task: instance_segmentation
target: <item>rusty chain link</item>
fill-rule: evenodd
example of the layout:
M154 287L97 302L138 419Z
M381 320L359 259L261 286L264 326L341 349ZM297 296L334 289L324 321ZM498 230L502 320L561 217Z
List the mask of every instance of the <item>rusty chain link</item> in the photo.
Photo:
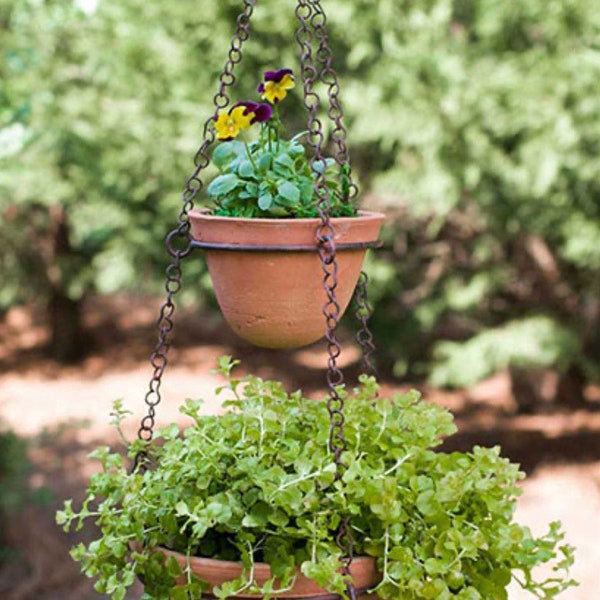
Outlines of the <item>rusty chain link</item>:
M347 195L341 199L349 203L358 195L358 189L353 180L349 151L346 142L347 132L343 123L344 113L339 96L340 88L337 72L333 68L332 63L333 59L327 27L327 18L319 0L306 0L313 11L310 21L316 37L319 43L316 53L317 60L321 67L319 75L321 82L326 85L329 101L327 112L330 121L333 125L330 135L336 147L336 153L334 158L343 171L343 175L348 181Z
M337 80L332 77L331 59L323 12L317 0L299 0L295 12L300 25L295 36L301 51L300 63L304 105L308 114L308 132L307 143L313 151L310 161L315 177L315 193L317 197L317 207L321 221L315 233L324 276L323 286L326 296L323 312L325 318L328 359L327 380L329 391L327 405L330 421L329 447L333 454L336 470L336 480L341 479L347 467L343 460L343 454L348 447L344 434L344 400L337 389L345 380L337 362L342 350L336 332L341 310L336 295L338 280L338 265L336 257L335 231L330 217L331 207L331 192L326 185L325 176L326 165L323 150L325 143L323 124L318 115L321 106L320 97L313 89L318 79L328 85L329 101L328 115L341 125L341 109L337 100ZM348 576L354 548L348 515L342 518L335 540L342 554L344 576ZM345 131L342 127L339 131L336 141L338 152L336 159L341 166L349 159L345 146ZM317 69L311 43L315 37L320 41L316 57L322 69ZM356 599L356 591L350 579L346 591L351 600Z
M372 308L369 302L367 290L368 284L368 275L363 271L360 275L355 291L354 298L356 304L355 317L360 321L361 326L356 335L356 339L362 350L362 361L364 372L372 375L376 375L376 369L372 359L373 354L376 350L372 333L368 325L368 321L372 312Z
M313 10L311 18L311 24L319 44L316 54L318 61L321 65L320 74L320 81L327 86L329 100L328 117L334 126L330 134L336 148L335 160L342 169L342 177L347 178L347 196L340 199L346 202L352 202L358 194L358 188L353 179L348 146L346 142L347 132L343 123L344 113L339 96L340 88L338 76L332 65L333 58L327 28L327 18L319 0L306 0ZM373 336L368 326L368 321L371 311L368 301L367 288L368 279L366 273L362 272L355 293L355 298L358 308L355 314L360 321L361 325L356 337L362 351L362 361L367 373L375 373L371 358L375 350Z
M227 91L236 81L234 73L235 66L242 60L242 47L250 34L250 18L258 0L244 0L244 6L236 21L236 31L231 41L226 62L219 78L219 88L213 99L215 110L213 114L205 123L203 129L203 142L194 157L195 170L186 182L182 194L182 205L178 219L178 225L166 236L166 249L172 260L166 270L165 299L160 311L157 323L158 331L158 342L150 358L150 363L154 370L144 400L147 407L147 414L142 418L138 432L138 439L149 442L153 437L155 422L155 410L161 399L160 389L163 375L168 363L167 355L170 345L170 334L174 328L173 317L175 306L172 298L181 290L181 261L190 254L192 249L190 235L189 211L194 208L194 200L203 186L199 174L210 162L208 149L215 139L213 126L219 111L229 105L230 101ZM135 458L134 469L145 470L148 460L148 454L142 450Z

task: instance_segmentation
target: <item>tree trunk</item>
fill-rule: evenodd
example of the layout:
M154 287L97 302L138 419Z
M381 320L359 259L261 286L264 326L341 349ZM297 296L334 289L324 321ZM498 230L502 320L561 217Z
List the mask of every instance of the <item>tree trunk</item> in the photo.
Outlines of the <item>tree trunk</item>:
M76 362L84 357L87 345L82 320L82 298L73 299L67 293L69 282L77 257L70 243L69 226L66 214L61 207L52 207L50 211L50 229L47 274L50 290L47 306L47 319L50 332L50 342L48 348L48 352L51 358L63 363Z
M77 362L85 356L86 348L85 337L82 322L82 300L73 300L63 294L58 290L53 290L47 306L47 315L50 332L50 342L48 348L49 356L58 362L65 363Z
M557 396L557 400L561 405L571 409L575 409L589 407L584 394L586 379L584 375L577 366L571 366L566 372L561 375L558 383Z

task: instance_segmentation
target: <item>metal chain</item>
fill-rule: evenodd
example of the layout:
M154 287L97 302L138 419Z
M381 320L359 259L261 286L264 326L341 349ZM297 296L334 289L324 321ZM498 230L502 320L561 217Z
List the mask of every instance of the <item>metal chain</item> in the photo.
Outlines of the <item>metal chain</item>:
M347 178L348 184L348 196L341 200L350 202L355 199L358 193L358 188L353 179L349 150L346 142L347 131L343 123L344 113L339 96L340 88L338 76L332 65L333 59L327 27L327 18L319 0L307 0L313 11L311 22L315 35L319 42L319 46L316 54L318 62L322 65L320 72L320 79L327 86L329 99L328 116L334 126L331 136L336 146L336 161L342 170L342 176ZM368 373L376 373L371 358L376 349L374 343L372 334L368 326L368 320L371 313L371 308L368 301L367 288L368 279L366 273L362 272L354 295L359 309L355 313L362 326L355 337L361 346L363 365Z
M327 87L329 101L328 110L328 117L334 126L330 134L336 148L335 158L342 171L342 176L348 179L348 194L342 200L349 203L358 195L358 188L354 181L350 161L349 150L346 142L347 131L343 123L344 113L339 96L340 87L337 73L332 65L333 57L331 49L327 27L327 18L319 0L307 0L313 11L311 19L311 24L319 44L316 54L317 60L321 64L320 79Z
M330 218L331 206L331 194L325 182L325 160L323 156L324 137L322 121L317 117L321 105L319 95L314 92L314 86L319 76L315 64L311 43L314 37L313 19L316 15L314 3L307 0L299 0L295 12L300 25L295 36L301 51L301 77L303 85L303 101L308 114L308 135L307 142L314 152L310 160L312 169L315 174L315 192L318 200L317 207L321 221L316 232L318 251L324 273L323 286L327 298L323 308L326 324L326 333L328 356L327 380L329 391L327 405L330 421L329 447L333 454L336 470L336 481L342 477L348 466L343 463L342 456L347 448L347 442L344 436L344 400L336 388L344 382L343 374L337 364L337 360L341 353L341 347L335 332L341 312L336 297L336 289L338 281L338 264L336 258L335 231ZM349 567L353 557L354 546L349 524L349 516L342 519L335 540L342 553L343 573L349 576ZM356 599L356 590L350 580L347 589L348 597L352 600Z
M219 78L219 88L213 99L215 109L214 114L204 123L202 144L194 157L195 170L186 182L182 195L183 202L178 219L178 225L166 236L166 249L172 260L166 270L165 301L161 307L157 324L158 330L158 342L150 358L150 362L154 370L144 400L147 407L147 414L142 418L138 432L138 439L145 441L153 440L156 407L161 401L160 389L163 375L168 363L167 353L170 347L170 335L174 327L173 318L175 307L173 299L180 289L182 276L181 261L191 253L192 247L190 233L189 212L194 208L194 200L203 186L199 174L210 162L208 149L215 139L213 124L217 118L219 111L229 105L230 101L227 91L236 81L234 74L235 67L242 60L242 46L250 34L250 19L258 0L244 0L243 11L238 15L236 32L232 38L226 62ZM144 470L148 464L148 452L142 451L136 456L134 469Z
M368 295L368 275L363 271L360 275L355 291L355 300L356 306L355 315L361 324L361 326L356 335L356 338L362 350L362 360L364 372L372 375L376 375L376 369L372 360L372 356L376 350L372 333L368 325L368 321L372 313L372 308L369 302Z
M320 105L319 95L312 91L318 76L314 63L310 44L313 34L309 26L312 9L306 0L299 0L296 13L301 24L296 36L297 40L301 47L301 68L304 91L304 102L308 115L308 145L313 149L313 155L310 160L315 177L315 190L318 200L317 207L321 221L316 232L316 237L324 274L323 286L327 299L323 310L326 321L326 335L328 342L328 362L327 381L331 397L330 407L334 421L330 438L330 444L337 463L340 467L340 457L346 446L344 438L340 435L343 428L343 416L338 409L342 403L336 388L344 382L343 375L337 364L337 359L341 353L341 347L335 333L340 313L340 307L336 300L337 272L336 250L334 238L335 233L330 217L331 195L325 183L324 169L320 168L325 162L322 152L324 137L322 123L317 116Z

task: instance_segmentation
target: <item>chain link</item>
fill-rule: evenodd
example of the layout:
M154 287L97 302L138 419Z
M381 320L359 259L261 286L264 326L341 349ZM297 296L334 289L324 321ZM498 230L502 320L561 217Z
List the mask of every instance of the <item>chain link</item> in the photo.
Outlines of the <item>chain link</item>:
M369 302L367 293L368 283L368 275L363 271L360 275L355 291L355 300L356 306L355 315L361 325L356 335L356 339L362 350L362 360L364 372L372 375L376 375L376 369L372 359L373 354L376 350L372 333L369 328L368 321L372 313L372 308Z
M178 219L178 225L166 237L166 249L172 261L166 269L165 300L161 307L157 324L158 330L158 342L150 358L150 363L154 370L144 400L147 407L147 414L142 418L138 431L138 439L149 442L153 438L155 423L156 407L161 401L161 385L164 372L168 364L168 351L171 345L170 336L174 326L173 317L175 306L173 298L180 291L182 283L181 261L189 255L192 250L190 233L189 212L194 208L194 200L203 187L199 174L210 162L208 149L215 139L213 125L218 116L219 111L229 105L230 101L227 91L236 81L234 70L242 58L242 48L250 33L250 19L258 0L244 0L244 6L236 21L236 31L231 41L226 62L219 78L219 88L213 99L214 113L205 123L203 129L203 142L194 157L195 170L186 182L182 194L182 205ZM147 468L149 459L147 452L142 451L136 456L134 468L142 471Z

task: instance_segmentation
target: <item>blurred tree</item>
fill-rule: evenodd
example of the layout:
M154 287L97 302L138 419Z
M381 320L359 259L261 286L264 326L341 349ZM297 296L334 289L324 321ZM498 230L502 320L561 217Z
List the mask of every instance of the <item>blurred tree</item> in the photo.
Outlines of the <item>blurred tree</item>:
M327 0L336 65L341 73L353 157L364 189L375 193L391 216L386 248L373 259L375 324L388 365L400 376L429 376L437 385L468 385L499 369L554 369L560 372L562 396L580 401L583 381L598 376L600 349L600 184L597 159L600 142L600 17L595 0L530 0L513 4L492 0ZM35 296L60 312L66 307L73 325L79 302L90 289L108 293L126 286L148 286L165 256L159 241L174 221L181 186L198 143L202 122L210 113L211 97L241 1L160 3L156 0L0 0L0 215L0 248L4 276L0 289L0 307ZM297 66L293 2L263 1L256 10L253 33L234 94L237 99L254 93L259 72L266 67ZM291 115L301 105L297 96L285 107ZM55 336L70 330L55 318ZM59 339L55 346L68 354L69 343ZM295 127L302 128L302 112L297 110ZM81 341L74 325L70 337Z
M413 377L428 374L436 385L465 386L509 366L517 376L523 370L551 367L562 375L557 391L564 401L581 402L583 381L599 374L600 343L600 185L598 156L600 148L600 97L596 91L600 73L600 15L593 0L498 2L494 0L432 0L425 2L381 0L375 6L365 0L354 0L333 13L346 58L346 102L352 116L352 141L369 188L389 198L388 209L395 217L386 252L379 254L374 274L377 283L375 323L385 352L397 373Z
M87 342L81 330L81 302L90 290L108 293L127 288L156 290L156 266L166 263L161 239L175 223L181 185L192 168L191 159L198 145L203 122L212 112L212 92L224 61L241 3L237 0L208 3L200 9L192 0L175 3L105 0L0 0L1 54L0 125L0 242L3 279L0 289L0 310L20 301L44 302L51 329L50 353L60 361L80 358ZM294 11L280 11L275 4L264 8L253 23L260 32L252 54L247 57L236 93L255 94L261 70L268 64L278 65L295 55L293 36ZM197 271L203 268L199 262L192 267Z

